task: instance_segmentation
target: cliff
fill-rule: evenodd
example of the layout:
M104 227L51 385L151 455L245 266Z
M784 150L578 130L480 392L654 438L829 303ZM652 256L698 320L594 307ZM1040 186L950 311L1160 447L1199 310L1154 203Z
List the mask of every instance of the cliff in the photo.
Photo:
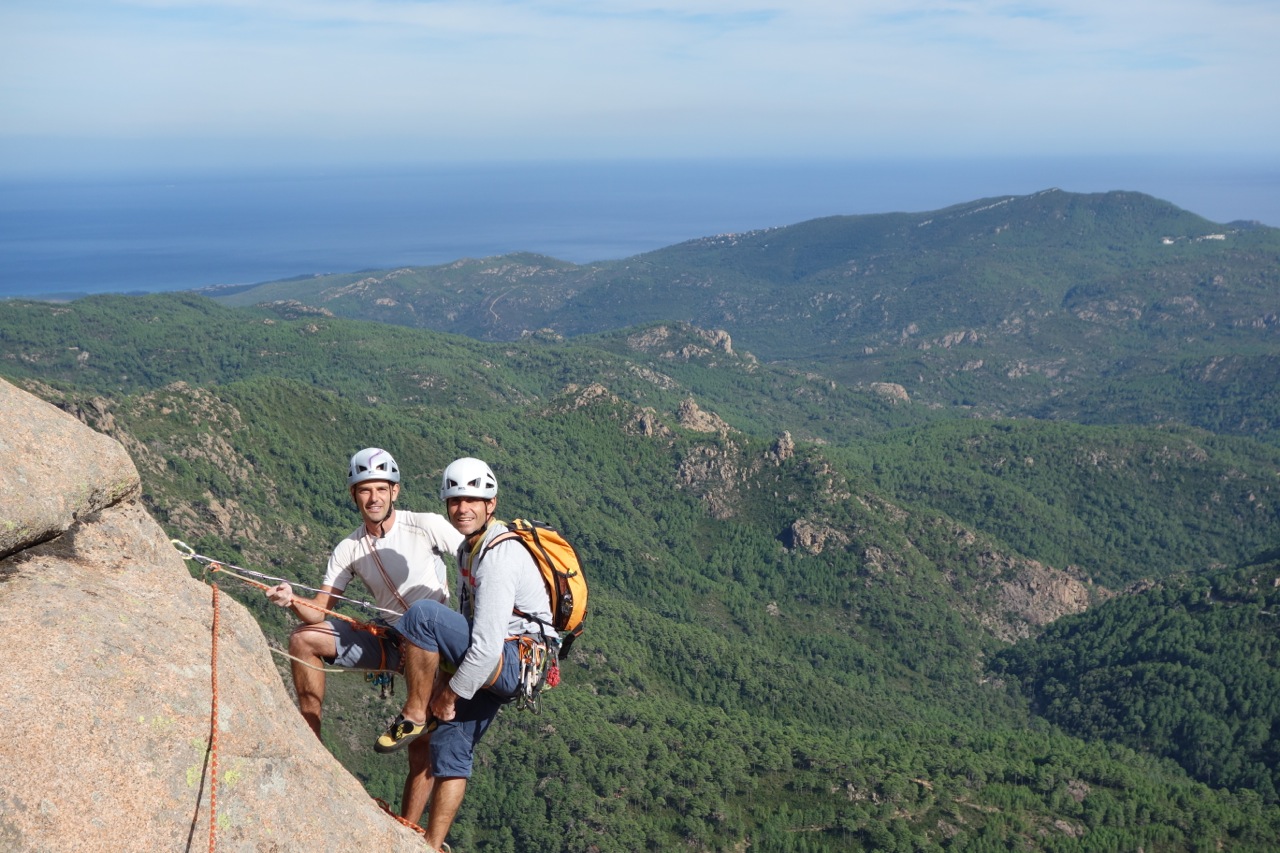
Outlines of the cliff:
M193 577L161 528L141 507L139 476L123 446L32 396L0 380L0 653L4 674L0 681L0 849L8 851L140 851L209 849L211 802L216 794L216 849L226 851L359 850L426 850L419 835L387 816L305 726L279 678L263 635L248 611ZM210 738L216 705L216 790ZM217 691L213 689L215 623Z

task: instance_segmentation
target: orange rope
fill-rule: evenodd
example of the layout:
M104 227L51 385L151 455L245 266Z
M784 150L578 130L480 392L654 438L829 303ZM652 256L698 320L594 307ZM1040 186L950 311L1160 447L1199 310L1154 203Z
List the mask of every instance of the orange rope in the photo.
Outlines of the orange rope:
M326 615L345 621L358 628L380 637L389 633L385 626L362 622L351 617L320 606L306 600L295 598L292 603L318 611ZM272 588L258 581L236 574L215 561L210 561L208 565L211 572L223 572L241 581L264 591Z
M209 851L213 853L216 845L216 805L218 762L218 673L217 669L219 620L220 613L217 583L212 583L212 604L213 610L211 652L211 684L212 700L210 750L211 760L210 791Z
M388 803L384 800L374 796L374 801L390 816L403 825L414 830L426 838L426 829L415 823L411 822L394 812Z
M216 846L216 817L218 754L218 674L217 667L219 626L220 622L219 589L215 582L210 581L212 593L211 682L211 709L210 764L211 769L210 782L209 852L214 853ZM367 624L304 601L298 603L337 617L379 635L384 632L381 627ZM402 824L416 831L426 840L426 829L394 813L388 803L375 796L374 801L389 815ZM245 582L263 589L269 589L266 585L225 570L217 562L210 562L211 571L223 571Z

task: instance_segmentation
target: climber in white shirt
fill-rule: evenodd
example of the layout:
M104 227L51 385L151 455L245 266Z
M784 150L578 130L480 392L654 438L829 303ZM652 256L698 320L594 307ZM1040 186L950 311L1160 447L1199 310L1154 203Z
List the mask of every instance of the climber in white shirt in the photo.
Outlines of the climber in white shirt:
M448 602L449 590L443 554L455 554L463 537L442 514L401 511L394 507L400 492L400 473L394 458L382 448L365 448L351 457L346 481L363 523L333 549L319 594L310 599L295 596L291 586L285 582L265 592L274 604L291 608L302 622L291 635L292 674L301 714L319 738L321 729L321 713L325 689L325 665L396 673L401 667L400 637L393 629L403 613L416 601ZM360 578L383 613L382 622L392 630L374 633L340 619L327 619L321 609L332 609L354 576ZM416 824L430 795L433 780L430 773L429 739L424 738L421 746L409 750L410 769L401 806L401 815Z

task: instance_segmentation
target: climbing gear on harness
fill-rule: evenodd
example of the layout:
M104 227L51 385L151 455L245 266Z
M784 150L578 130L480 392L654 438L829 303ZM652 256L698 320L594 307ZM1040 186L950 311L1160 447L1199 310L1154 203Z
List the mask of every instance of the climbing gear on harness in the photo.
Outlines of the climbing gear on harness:
M399 713L388 729L379 736L375 742L375 750L380 753L388 753L397 751L423 735L432 731L437 727L437 721L433 716L424 723L418 723L405 719L403 715Z
M380 693L382 699L385 699L394 694L394 688L395 682L393 673L386 671L367 671L365 674L365 681L375 687L381 688Z
M559 669L556 655L551 653L550 648L555 642L547 642L545 637L541 640L531 636L516 637L519 645L520 671L516 699L519 708L541 714L541 694L543 689L553 687L559 682Z

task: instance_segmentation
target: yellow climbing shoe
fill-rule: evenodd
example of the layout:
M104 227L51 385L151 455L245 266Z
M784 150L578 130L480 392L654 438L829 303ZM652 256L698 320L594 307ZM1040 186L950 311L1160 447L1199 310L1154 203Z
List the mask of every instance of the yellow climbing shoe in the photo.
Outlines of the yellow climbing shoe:
M436 722L433 718L424 723L418 723L408 720L401 714L396 717L387 730L380 735L375 742L374 749L380 753L388 753L396 751L404 747L417 738L433 730Z

